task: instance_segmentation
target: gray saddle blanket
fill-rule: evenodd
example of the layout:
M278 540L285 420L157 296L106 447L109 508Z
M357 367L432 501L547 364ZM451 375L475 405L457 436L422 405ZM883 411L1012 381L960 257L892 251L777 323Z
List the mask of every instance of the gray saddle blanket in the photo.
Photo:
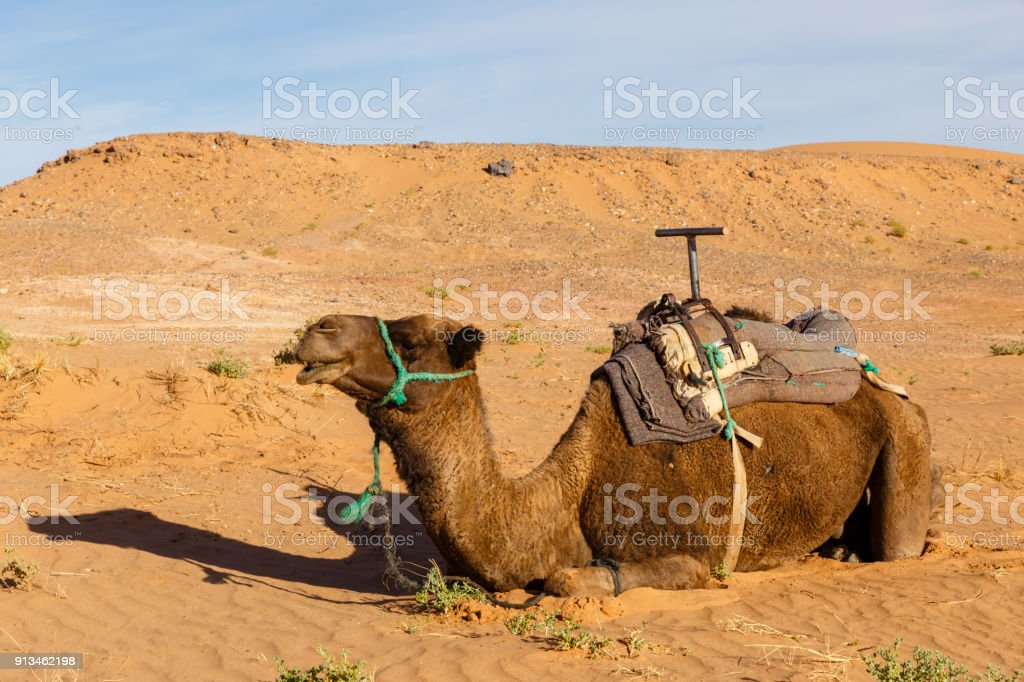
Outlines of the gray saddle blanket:
M739 342L750 341L758 351L758 364L724 380L723 385L727 403L732 408L758 401L833 404L853 398L861 384L861 367L856 359L834 351L837 345L852 349L856 344L855 332L847 320L830 311L808 312L783 325L725 317ZM717 415L708 414L700 400L681 405L672 391L673 377L669 377L646 342L646 332L642 323L629 323L625 334L617 333L615 354L597 371L609 380L628 441L634 445L653 442L687 443L717 435L725 425ZM693 324L702 339L712 339L722 331L710 314L693 319Z

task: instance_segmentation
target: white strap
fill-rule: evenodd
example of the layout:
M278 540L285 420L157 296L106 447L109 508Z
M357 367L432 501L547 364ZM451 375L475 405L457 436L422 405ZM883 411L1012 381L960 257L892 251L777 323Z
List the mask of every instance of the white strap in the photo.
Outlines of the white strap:
M734 475L733 490L733 500L730 527L730 536L731 542L727 548L724 559L724 568L727 573L732 573L737 565L742 543L745 524L745 517L748 494L747 479L745 465L735 436L730 440L731 445Z

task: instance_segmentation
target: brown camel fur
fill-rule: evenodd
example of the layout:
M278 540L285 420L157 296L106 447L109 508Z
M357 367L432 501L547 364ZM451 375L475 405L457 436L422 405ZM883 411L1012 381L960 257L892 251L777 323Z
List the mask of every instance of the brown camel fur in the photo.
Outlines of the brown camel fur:
M547 592L562 595L597 595L613 593L612 571L586 563L598 557L621 562L621 586L676 589L706 587L711 569L721 564L728 541L733 474L728 443L718 437L686 445L655 444L633 447L626 441L607 381L595 375L575 418L550 455L535 470L520 478L504 478L494 451L476 374L446 383L410 383L405 406L372 407L389 389L396 375L373 317L330 315L309 329L295 351L305 367L296 378L300 384L327 383L357 400L357 406L393 452L400 477L418 499L425 528L449 563L449 569L493 589L506 590L542 581ZM931 506L930 436L922 408L864 382L854 398L838 405L756 403L732 411L739 424L766 439L762 449L741 446L748 477L749 509L737 571L769 569L805 554L826 541L850 516L871 486L866 544L875 560L892 560L922 554ZM408 370L447 373L474 368L482 333L447 320L424 315L386 322L390 336Z

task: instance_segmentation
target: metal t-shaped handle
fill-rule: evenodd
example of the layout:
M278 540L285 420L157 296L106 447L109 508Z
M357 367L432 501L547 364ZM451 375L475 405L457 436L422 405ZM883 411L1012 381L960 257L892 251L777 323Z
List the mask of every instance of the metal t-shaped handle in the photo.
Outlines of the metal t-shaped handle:
M694 228L667 228L655 230L655 237L677 237L682 236L687 238L688 261L692 299L701 299L697 253L696 238L700 236L720 236L726 234L726 227L696 227Z

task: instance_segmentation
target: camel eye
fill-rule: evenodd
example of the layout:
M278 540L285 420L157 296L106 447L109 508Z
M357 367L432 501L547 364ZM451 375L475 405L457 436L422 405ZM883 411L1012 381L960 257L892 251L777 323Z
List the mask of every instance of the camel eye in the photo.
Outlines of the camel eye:
M397 347L404 354L413 354L419 349L420 345L412 336L404 335L395 339Z

